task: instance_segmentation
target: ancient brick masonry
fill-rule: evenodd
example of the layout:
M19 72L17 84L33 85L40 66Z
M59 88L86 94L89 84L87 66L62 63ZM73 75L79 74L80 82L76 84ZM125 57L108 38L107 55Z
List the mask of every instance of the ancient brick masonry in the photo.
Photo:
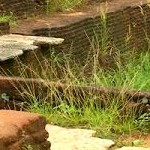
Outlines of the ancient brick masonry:
M150 9L149 5L145 4L144 4L140 6L140 7L136 5L128 6L123 6L123 8L119 8L115 9L116 10L111 9L106 12L106 19L109 36L111 43L117 47L119 49L123 51L127 49L131 50L131 49L135 48L139 49L143 47L147 42L145 39L145 32L149 38L150 34ZM65 52L71 51L75 56L81 60L85 57L91 46L91 42L95 35L101 38L100 36L102 31L103 31L102 26L103 21L98 13L97 15L89 17L85 17L85 18L77 22L72 22L71 24L64 26L60 27L56 27L44 28L33 30L33 34L36 35L51 36L64 38L65 40L63 44L56 47L56 48Z
M4 110L0 110L0 150L21 150L26 147L31 146L34 148L41 150L49 150L50 148L50 142L47 141L48 135L47 131L45 130L46 122L45 118L37 114L25 112L18 111Z

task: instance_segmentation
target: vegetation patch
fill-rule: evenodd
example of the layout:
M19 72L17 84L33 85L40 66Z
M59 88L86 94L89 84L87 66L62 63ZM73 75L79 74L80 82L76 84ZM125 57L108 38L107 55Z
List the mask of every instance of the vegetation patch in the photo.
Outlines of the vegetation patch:
M95 129L97 132L95 136L106 138L115 138L121 135L126 134L131 134L135 132L141 132L139 131L149 132L149 125L147 125L147 119L143 115L143 111L133 106L130 100L126 99L124 94L128 89L145 90L149 90L149 79L150 75L149 68L149 60L150 55L147 51L140 54L134 53L132 56L123 54L123 56L120 55L115 58L124 57L124 64L116 59L115 60L117 67L114 69L107 70L99 66L98 60L94 60L98 57L93 57L93 61L90 61L90 65L92 63L91 73L89 74L86 73L86 68L88 63L86 62L85 66L81 66L76 63L71 59L71 55L59 54L55 54L54 50L51 50L49 58L42 62L39 61L40 67L36 71L33 66L24 66L20 61L20 72L24 78L28 77L41 78L45 80L55 81L57 85L57 83L65 83L69 86L63 89L63 91L58 90L55 86L50 88L46 91L41 90L38 95L34 94L37 93L31 85L27 85L27 89L24 89L25 98L30 104L27 108L28 111L35 112L39 113L43 115L48 119L50 123L62 126L86 128ZM87 86L107 86L107 88L115 87L119 87L122 92L115 96L110 94L106 95L101 94L93 94L92 90L87 93L82 92L82 94L77 91L72 90L71 86L68 85Z
M11 25L15 25L16 23L16 19L12 13L8 14L3 13L1 14L0 15L0 23L4 23L7 22Z
M76 7L81 7L84 3L84 6L86 2L84 1L86 0L47 0L46 3L46 7L45 5L46 11L46 12L50 12L61 11L71 10L75 8Z

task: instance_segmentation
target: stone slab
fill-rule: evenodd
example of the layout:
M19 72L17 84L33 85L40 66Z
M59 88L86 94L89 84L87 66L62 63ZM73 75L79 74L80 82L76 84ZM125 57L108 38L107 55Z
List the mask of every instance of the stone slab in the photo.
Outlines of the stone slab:
M23 54L23 50L19 49L21 50L17 49L5 48L1 48L0 46L0 61L3 61L14 58L15 57L19 56Z
M106 150L111 147L111 146L115 144L112 140L102 139L94 137L91 136L96 132L92 130L80 129L70 129L57 126L52 125L48 125L47 124L46 129L50 134L48 140L50 140L52 145L51 146L51 150Z
M24 43L11 41L9 42L10 41L5 41L5 44L1 42L0 44L0 48L5 48L10 49L14 50L12 49L17 49L25 51L29 51L27 50L31 51L29 50L34 50L38 49L38 46L33 45L29 45Z
M49 37L31 36L27 36L14 34L10 34L6 35L0 36L0 62L3 61L14 58L23 54L25 50L26 51L29 51L38 49L40 46L45 45L56 45L61 44L64 40L65 39Z
M40 45L40 43L43 44L56 45L60 44L65 40L61 38L46 37L34 36L29 36L14 34L6 34L8 35L4 35L0 37L0 42L2 41L6 42L4 41L14 41L33 45Z

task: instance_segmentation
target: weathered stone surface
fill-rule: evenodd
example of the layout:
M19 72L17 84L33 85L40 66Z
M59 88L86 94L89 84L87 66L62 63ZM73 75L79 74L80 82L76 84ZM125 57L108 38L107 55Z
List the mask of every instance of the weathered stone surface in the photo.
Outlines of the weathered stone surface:
M150 150L150 148L146 148L138 147L123 147L116 150Z
M3 48L7 49L5 48L9 49L14 50L12 49L17 49L25 51L30 50L34 50L38 49L38 46L25 44L26 43L22 43L11 41L7 42L9 41L4 41L6 42L0 43L0 47Z
M46 37L34 36L28 36L13 34L7 34L9 35L4 35L0 37L0 42L2 41L6 42L4 41L14 41L23 43L31 45L37 45L35 44L39 45L44 43L45 45L45 43L51 45L55 45L60 44L65 40L61 38Z
M51 145L51 150L106 150L113 145L114 145L114 142L110 140L102 139L94 137L91 136L95 133L95 131L82 129L69 129L56 126L51 125L47 125L46 128L46 129L50 134L49 138L47 139L51 141L52 147Z
M25 145L27 146L28 145L35 146L39 148L39 150L48 150L50 147L50 142L47 141L48 135L47 131L45 129L46 122L45 118L37 114L33 113L24 112L7 110L0 110L0 149L3 150L21 150Z
M13 57L19 56L23 54L23 51L18 49L5 48L1 48L0 46L0 61L4 61L8 59L15 58Z
M64 40L60 38L45 37L33 36L27 36L11 34L6 35L0 36L0 61L4 61L15 57L18 56L22 55L24 52L25 51L35 50L38 49L38 46L47 45L54 45L61 44Z

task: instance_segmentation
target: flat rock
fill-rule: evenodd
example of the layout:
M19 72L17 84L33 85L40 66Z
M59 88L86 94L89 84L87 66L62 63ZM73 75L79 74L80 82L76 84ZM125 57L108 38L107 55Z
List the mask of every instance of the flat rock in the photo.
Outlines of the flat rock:
M118 150L150 150L150 148L137 147L124 147L117 149Z
M115 144L112 140L102 139L94 137L91 136L96 132L92 130L80 129L70 129L56 126L52 125L48 125L47 124L46 129L50 134L48 140L50 140L52 145L51 146L51 150L106 150L110 147Z
M43 43L51 45L56 45L60 44L65 40L61 38L46 37L34 36L29 36L14 34L6 34L8 35L4 35L0 37L0 42L3 41L3 42L8 41L14 41L33 45L40 45L40 43L43 44Z
M14 49L16 50L9 48L1 48L0 46L0 61L3 61L14 58L15 57L19 56L23 54L23 51L20 49Z
M13 50L17 49L25 51L29 51L27 50L31 51L29 50L34 50L38 49L38 46L32 45L30 45L23 43L11 41L6 41L5 44L1 43L0 44L0 48L10 49Z
M65 39L49 37L32 36L28 36L13 34L9 34L7 35L0 36L0 61L4 61L21 55L25 52L23 51L29 51L38 49L40 46L45 45L56 45L61 44L64 40Z

